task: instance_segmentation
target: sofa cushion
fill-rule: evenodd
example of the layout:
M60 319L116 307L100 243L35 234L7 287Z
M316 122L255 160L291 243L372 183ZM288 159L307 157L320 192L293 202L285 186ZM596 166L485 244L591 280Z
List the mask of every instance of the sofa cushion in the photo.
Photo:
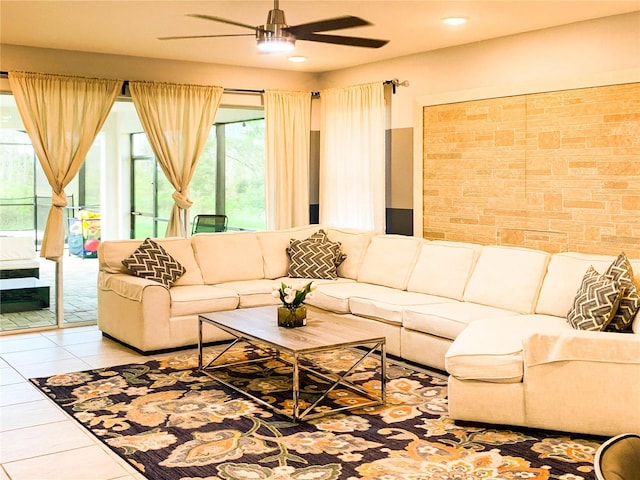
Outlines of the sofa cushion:
M245 308L280 304L280 300L272 295L273 288L279 286L278 282L272 279L260 279L256 280L250 280L227 282L216 284L217 287L235 291L239 297L239 308Z
M185 268L160 245L148 237L141 243L131 255L122 261L123 265L135 276L159 282L167 287L171 287L176 280L185 273Z
M365 255L357 277L358 282L375 284L405 290L414 265L419 255L420 247L424 242L422 238L397 235L379 235L372 238Z
M478 245L454 242L427 242L422 245L420 254L407 284L407 290L446 297L462 301L465 287L482 247Z
M550 255L545 252L525 248L494 246L484 246L465 290L463 300L515 311L521 313L533 313Z
M320 280L316 282L317 287L311 294L307 296L305 303L312 306L333 312L340 313L350 313L349 304L349 299L352 295L354 291L358 291L358 284L352 280L339 277L336 281L324 280Z
M349 309L353 314L369 318L380 320L398 325L402 323L403 315L403 311L406 307L411 306L443 302L454 302L454 300L442 297L419 293L400 290L378 285L366 284L359 284L364 286L356 288L357 294L349 297Z
M609 323L617 310L621 295L620 283L607 276L599 274L594 268L590 266L583 277L583 281L577 292L572 306L567 314L567 321L573 328L581 330L602 331Z
M300 240L292 239L288 250L290 261L287 274L290 277L333 279L337 278L337 264L341 257L340 244L333 242L325 242L313 240Z
M331 228L327 230L327 235L330 241L341 243L341 251L345 254L346 258L338 267L337 272L339 277L348 278L353 280L357 279L358 271L364 257L364 255L373 235L373 232L362 231L351 229L343 229Z
M289 245L291 239L304 239L318 231L319 225L309 225L307 226L271 231L262 231L256 233L259 242L263 257L264 278L273 279L286 276L289 263L289 258L286 251Z
M402 323L404 328L432 335L451 340L455 339L469 323L477 320L490 318L513 317L518 315L516 312L474 303L456 301L442 297L434 297L443 299L445 301L426 305L408 306L404 308Z
M604 272L614 260L613 256L583 254L574 252L564 252L552 255L544 278L536 308L536 313L546 314L556 316L565 316L571 307L575 298L576 292L580 286L585 272L591 264L598 272Z
M570 330L564 318L544 315L518 315L513 317L478 320L471 323L459 334L445 355L446 371L459 380L475 380L499 383L521 382L524 374L523 340L530 335L540 331L549 332L558 332Z
M613 317L606 328L606 330L620 332L630 331L633 320L636 313L640 307L640 294L634 280L632 265L625 254L622 252L603 274L612 278L620 283L621 295L618 308Z
M218 233L201 233L193 236L192 240L197 261L200 266L204 282L208 284L213 284L232 281L260 279L264 278L262 250L255 232L222 232Z
M35 244L32 238L28 237L12 236L0 236L0 261L9 261L32 260L36 258L36 253Z
M171 298L170 316L174 317L200 314L206 312L228 310L236 309L240 301L238 295L235 291L228 289L210 285L192 285L190 286L174 286L169 290Z

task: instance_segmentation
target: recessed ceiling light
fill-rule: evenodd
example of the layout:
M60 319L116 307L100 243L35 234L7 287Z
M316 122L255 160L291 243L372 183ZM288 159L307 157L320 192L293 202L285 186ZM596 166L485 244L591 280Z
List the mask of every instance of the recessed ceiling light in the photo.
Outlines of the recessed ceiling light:
M451 26L456 26L465 24L469 20L465 17L448 17L442 19L443 23L444 23Z
M301 56L291 56L290 58L289 56L289 61L295 63L302 63L306 61L307 59L307 57Z

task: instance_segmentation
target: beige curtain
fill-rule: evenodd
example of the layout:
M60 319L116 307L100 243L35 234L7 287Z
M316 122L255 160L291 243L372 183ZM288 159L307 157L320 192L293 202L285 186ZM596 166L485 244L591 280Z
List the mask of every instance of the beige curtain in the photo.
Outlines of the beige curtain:
M123 82L116 80L92 79L20 72L9 72L9 83L24 125L29 136L46 177L52 188L52 203L47 220L40 256L50 259L59 259L64 253L64 208L67 204L66 194L64 189L75 176L84 161L86 155L103 124L118 94Z
M130 82L129 86L133 101L146 134L163 171L175 190L173 194L174 204L166 231L166 236L187 236L188 211L192 204L188 196L189 185L194 173L200 155L209 135L223 92L223 87L147 82Z
M266 91L264 97L266 136L266 195L267 229L280 229L309 224L309 170L311 111L311 96L309 92Z
M385 113L384 88L382 82L321 91L319 198L320 206L320 223L332 226L345 227L385 232Z

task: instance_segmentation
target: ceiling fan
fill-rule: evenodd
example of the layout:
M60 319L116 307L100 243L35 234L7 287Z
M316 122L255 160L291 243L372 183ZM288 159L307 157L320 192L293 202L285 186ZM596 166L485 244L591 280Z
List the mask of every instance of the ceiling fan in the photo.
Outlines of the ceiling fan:
M159 37L159 40L206 38L242 36L256 36L258 50L268 53L288 52L294 49L296 40L300 40L368 48L379 48L387 44L389 40L383 40L359 37L321 34L317 33L356 27L371 25L369 21L353 16L344 16L291 26L286 23L284 11L279 9L279 0L274 0L274 8L269 11L266 23L255 27L235 21L215 16L200 14L188 14L187 16L224 23L250 29L255 32L250 34L209 35Z

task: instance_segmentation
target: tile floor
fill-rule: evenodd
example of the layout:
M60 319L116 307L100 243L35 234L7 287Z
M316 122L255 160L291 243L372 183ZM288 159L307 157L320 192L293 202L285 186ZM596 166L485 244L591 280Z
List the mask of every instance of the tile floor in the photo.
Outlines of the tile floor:
M111 340L103 338L96 326L85 326L75 328L0 336L0 480L141 480L145 478L98 441L72 420L29 382L28 378L39 377L129 363L138 363L169 355L143 356Z

